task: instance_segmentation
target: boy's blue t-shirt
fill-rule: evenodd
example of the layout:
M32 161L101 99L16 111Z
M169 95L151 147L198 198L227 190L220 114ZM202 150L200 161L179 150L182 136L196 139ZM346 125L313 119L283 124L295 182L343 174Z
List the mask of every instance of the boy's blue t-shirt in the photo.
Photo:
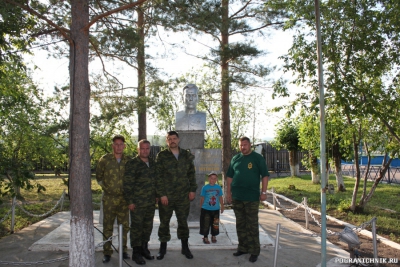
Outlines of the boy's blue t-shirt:
M202 206L201 208L208 210L219 210L220 208L220 203L219 199L223 194L221 186L217 184L215 184L212 186L209 184L203 186L200 196L204 196L204 201Z

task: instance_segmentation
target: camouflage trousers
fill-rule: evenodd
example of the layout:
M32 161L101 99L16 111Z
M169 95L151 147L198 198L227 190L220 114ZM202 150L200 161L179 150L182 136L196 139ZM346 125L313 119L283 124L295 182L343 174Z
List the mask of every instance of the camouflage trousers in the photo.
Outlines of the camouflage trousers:
M103 203L103 241L106 240L113 235L113 230L115 218L117 218L117 224L123 224L123 252L127 252L127 235L129 231L129 211L128 206L126 202L122 196L120 197L111 196L103 195L102 201ZM103 246L103 255L113 255L113 250L111 244L111 242L106 242Z
M189 239L189 231L187 219L189 214L190 206L190 202L188 198L180 200L168 200L168 204L169 205L165 206L159 203L159 208L160 226L158 231L159 241L162 242L167 242L171 239L170 228L170 220L174 210L178 222L177 235L178 239Z
M233 209L236 217L236 229L238 237L239 244L238 245L238 250L242 252L246 252L255 255L259 255L260 253L259 225L258 220L259 205L259 201L246 201L232 200Z
M150 236L153 228L153 222L155 211L155 205L153 204L148 206L136 206L134 211L130 211L131 218L130 233L130 239L131 247L141 246L143 242L146 243L150 240Z

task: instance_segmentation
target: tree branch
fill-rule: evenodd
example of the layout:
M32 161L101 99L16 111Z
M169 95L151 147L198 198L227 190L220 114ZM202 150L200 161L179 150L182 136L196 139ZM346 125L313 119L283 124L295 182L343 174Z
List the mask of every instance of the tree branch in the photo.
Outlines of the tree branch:
M251 0L249 1L236 12L229 17L229 19L233 18L234 17L238 14L245 9L246 9L246 8L251 2Z
M99 20L110 15L118 12L124 10L128 9L135 6L140 5L148 0L139 0L135 2L130 4L124 5L120 7L109 11L101 14L97 16L95 16L83 30L89 30L90 27Z
M28 5L23 5L11 0L4 0L8 3L17 6L26 11L32 14L45 21L50 25L57 29L61 34L62 35L68 40L71 45L73 44L73 41L67 33L69 33L69 30L59 26L46 17L42 15L33 9L27 4Z
M274 23L269 23L264 25L257 28L252 29L248 30L245 30L233 32L228 35L232 36L231 35L247 33L256 31L273 25L281 25L285 23L283 22L276 22Z

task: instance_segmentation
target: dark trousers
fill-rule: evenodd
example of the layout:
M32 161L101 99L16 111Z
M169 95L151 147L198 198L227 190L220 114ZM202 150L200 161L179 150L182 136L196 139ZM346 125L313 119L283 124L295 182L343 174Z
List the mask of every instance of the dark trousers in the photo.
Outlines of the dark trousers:
M155 211L155 205L154 204L147 206L136 206L134 211L130 211L131 216L130 235L130 239L131 247L140 246L144 243L149 242L151 233L153 228L153 222Z
M236 218L236 227L238 238L239 243L238 250L243 252L247 252L254 255L260 255L259 225L258 220L259 205L259 201L245 201L233 200L232 202L234 211Z
M170 230L170 220L174 210L178 222L177 235L178 239L189 239L189 229L187 219L189 214L190 206L190 202L188 198L180 200L168 200L168 205L166 206L159 204L159 208L160 226L158 231L159 241L162 242L167 242L171 239Z
M220 210L207 210L202 208L201 210L200 219L200 231L199 233L204 236L208 236L210 232L210 228L211 230L211 235L216 237L219 233L219 218Z

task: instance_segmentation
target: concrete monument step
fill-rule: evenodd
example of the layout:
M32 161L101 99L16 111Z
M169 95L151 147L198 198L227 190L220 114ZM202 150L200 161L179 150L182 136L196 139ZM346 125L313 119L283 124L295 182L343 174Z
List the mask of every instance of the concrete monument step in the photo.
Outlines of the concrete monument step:
M204 244L202 240L202 235L199 234L199 228L194 224L192 222L189 228L190 232L189 244L191 249L233 249L237 248L238 240L236 232L235 217L233 210L225 210L223 214L220 215L220 233L217 237L217 243ZM69 251L70 231L70 221L66 220L57 228L30 246L29 250L34 251ZM168 243L168 249L181 249L181 245L180 241L177 237L177 222L174 214L170 223L171 239ZM158 249L160 243L157 235L160 222L158 214L158 209L156 212L153 222L153 230L151 235L151 239L149 243L149 249ZM274 239L265 231L260 226L260 238L261 248L273 247L274 243ZM99 211L94 211L94 226L102 231L103 227L99 222ZM102 235L98 230L94 229L95 247L102 242ZM113 239L113 244L118 250L118 237ZM118 226L114 224L114 235L118 234ZM95 250L100 251L102 250L102 245ZM130 247L129 235L128 233L128 247Z

